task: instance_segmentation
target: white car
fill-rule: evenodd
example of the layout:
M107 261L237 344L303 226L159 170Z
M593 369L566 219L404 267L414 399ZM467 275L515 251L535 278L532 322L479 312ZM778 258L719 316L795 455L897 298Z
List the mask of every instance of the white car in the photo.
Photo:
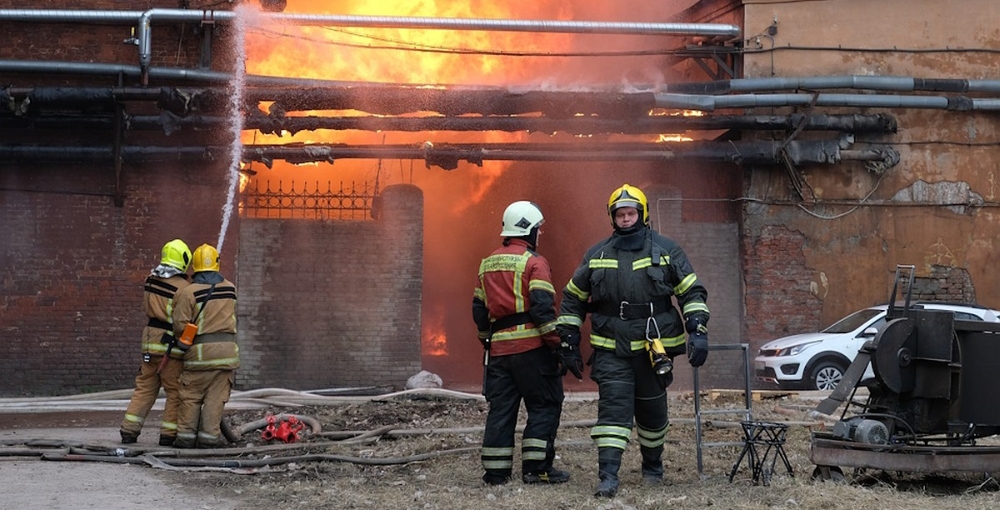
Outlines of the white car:
M798 334L771 341L761 347L755 361L755 375L758 380L775 383L782 389L832 390L839 383L850 364L866 341L873 339L878 331L885 323L887 305L880 305L856 311L819 332ZM975 305L929 302L911 303L911 308L953 311L957 320L1000 322L1000 311ZM870 364L861 380L875 377Z

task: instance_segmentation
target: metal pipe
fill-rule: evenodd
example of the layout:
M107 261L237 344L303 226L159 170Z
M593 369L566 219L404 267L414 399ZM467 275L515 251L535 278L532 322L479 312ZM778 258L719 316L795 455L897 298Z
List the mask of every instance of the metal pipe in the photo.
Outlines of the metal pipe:
M469 31L490 31L554 33L701 36L727 38L735 38L741 36L741 29L738 25L707 23L628 22L547 20L523 20L476 18L409 17L401 16L339 15L274 13L260 12L246 18L253 25L272 26L275 21L294 25L408 29L431 29ZM147 30L152 21L195 22L205 20L220 22L232 22L238 15L235 11L155 8L144 11L129 11L17 9L0 9L0 21L39 22L84 22L126 24L138 23Z
M655 105L660 108L711 111L719 109L793 106L807 107L812 106L936 109L961 111L974 110L993 110L1000 109L1000 98L979 99L960 96L947 97L939 96L873 95L859 94L752 94L719 96L675 94L664 93L655 95Z
M494 31L513 32L701 36L735 39L741 35L741 28L735 25L720 24L625 22L546 20L468 19L423 17L260 13L243 17L249 25L272 26L275 22L299 25L371 28L422 29ZM200 22L204 23L233 22L239 13L227 11L155 8L144 11L76 11L0 9L0 21L43 22L71 22L136 23L136 39L139 50L139 61L144 86L148 77L147 73L152 59L152 41L151 26L153 22Z
M244 122L244 128L268 134L296 133L301 131L324 130L392 131L401 132L443 131L469 132L496 131L511 132L566 133L578 135L616 133L621 134L660 134L699 130L757 130L790 131L800 128L805 131L835 131L849 133L895 133L896 120L890 115L810 115L794 114L786 116L755 115L681 116L652 116L635 119L604 119L592 117L574 117L562 119L539 117L391 117L372 116L356 117L289 117L279 118L251 114ZM0 115L0 129L111 129L112 119L109 114L87 114ZM197 115L179 116L166 112L159 115L132 115L125 118L128 131L162 131L169 135L181 130L220 129L231 124L231 118L217 115Z
M100 76L116 76L123 75L132 78L140 77L142 72L140 66L119 64L49 61L0 60L0 73L66 74L73 75ZM226 84L231 82L233 75L229 73L192 69L157 67L148 69L148 76L168 80L186 80ZM273 84L277 86L282 83L264 78L260 84Z
M1000 92L1000 80L938 79L919 78L903 76L869 76L847 75L845 76L789 77L748 78L695 83L667 85L659 90L665 92L691 94L726 94L734 92L753 92L783 90L861 89L868 90L952 92L960 93L973 92L996 93Z
M339 159L422 159L428 167L437 166L447 170L457 168L461 160L480 166L486 161L574 161L578 162L639 161L653 162L677 159L694 159L756 165L784 164L785 155L794 164L835 163L845 159L864 161L882 161L891 159L888 154L892 149L842 151L843 140L832 140L806 141L793 140L786 144L780 141L701 141L677 143L574 143L532 144L466 144L380 145L248 145L243 147L243 160L262 162L269 166L274 160L284 160L294 164L324 162L332 163ZM113 148L104 146L78 146L0 145L0 161L107 161L114 157ZM122 159L130 163L160 161L221 160L230 148L222 146L193 146L175 147L153 146L122 146Z

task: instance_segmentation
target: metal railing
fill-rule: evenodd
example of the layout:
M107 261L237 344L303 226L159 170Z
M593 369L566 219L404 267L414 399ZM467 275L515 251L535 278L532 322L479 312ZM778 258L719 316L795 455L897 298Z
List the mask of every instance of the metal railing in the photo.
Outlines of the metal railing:
M371 220L373 204L379 196L377 187L367 182L359 184L352 182L348 189L342 181L338 190L332 187L332 183L328 182L325 191L317 181L312 187L307 183L298 185L294 180L287 186L279 179L274 190L270 181L250 181L241 194L240 214L244 218L271 219L304 219Z
M701 410L701 402L699 372L698 368L693 368L694 397L697 470L700 478L703 477L703 448L707 447L730 446L743 446L745 442L704 442L702 432L703 415L720 414L742 414L744 421L752 421L752 399L749 344L745 343L738 344L709 344L709 351L737 350L742 352L744 386L745 408L741 409L723 409Z

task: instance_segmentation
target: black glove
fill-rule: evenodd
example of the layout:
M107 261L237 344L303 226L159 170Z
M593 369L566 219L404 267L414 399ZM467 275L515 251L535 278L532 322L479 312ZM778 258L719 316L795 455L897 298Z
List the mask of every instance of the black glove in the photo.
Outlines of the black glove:
M708 354L708 339L707 332L697 332L689 334L688 351L688 356L691 366L696 367L702 366L706 361Z
M489 337L485 338L479 338L477 337L484 349L488 349L490 345L490 339Z
M580 341L581 337L579 332L560 333L561 340L561 344L557 352L559 360L559 373L562 377L569 371L580 381L583 377L583 362L580 350Z
M690 364L694 367L701 367L705 362L708 355L707 317L701 314L697 314L688 317L686 321L685 326L689 336L688 341L687 352Z

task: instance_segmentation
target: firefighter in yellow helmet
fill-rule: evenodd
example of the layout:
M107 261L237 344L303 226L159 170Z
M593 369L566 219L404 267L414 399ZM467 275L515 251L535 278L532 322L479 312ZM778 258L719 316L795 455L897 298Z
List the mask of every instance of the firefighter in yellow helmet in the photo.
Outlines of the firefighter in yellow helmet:
M222 436L221 427L225 404L229 399L234 379L234 372L240 365L236 334L236 286L220 274L219 253L213 246L204 243L194 251L192 265L194 273L190 285L178 293L173 314L173 327L180 348L185 351L183 359L183 371L180 377L180 402L177 437L173 445L179 448L203 447L208 448L222 446L227 443Z
M626 184L612 192L606 207L613 229L612 235L589 248L563 291L557 329L564 342L579 342L581 326L589 311L591 315L591 377L599 386L598 420L590 435L598 446L599 482L594 496L611 498L617 493L622 455L631 439L633 424L636 428L642 459L641 470L645 484L661 485L663 476L662 453L668 426L666 389L672 380L672 358L687 352L690 364L696 368L705 362L708 352L707 324L709 317L707 291L696 275L684 251L676 242L658 234L649 227L649 211L646 197L639 188ZM680 310L671 301L675 297Z
M121 442L126 444L135 443L142 430L146 416L157 399L161 386L167 396L161 422L159 444L167 447L174 442L177 430L176 418L179 403L178 394L178 380L182 367L183 351L176 349L172 323L175 294L189 284L186 272L191 261L192 255L187 245L180 239L175 239L162 246L160 262L145 280L143 302L148 321L142 332L141 350L142 360L132 396L120 427Z

